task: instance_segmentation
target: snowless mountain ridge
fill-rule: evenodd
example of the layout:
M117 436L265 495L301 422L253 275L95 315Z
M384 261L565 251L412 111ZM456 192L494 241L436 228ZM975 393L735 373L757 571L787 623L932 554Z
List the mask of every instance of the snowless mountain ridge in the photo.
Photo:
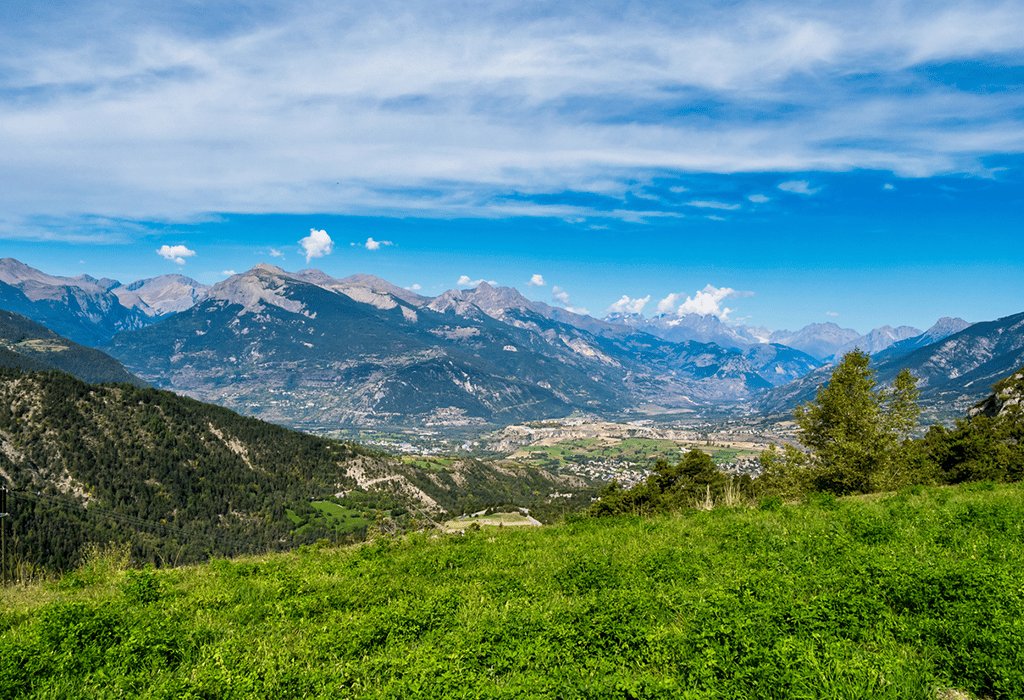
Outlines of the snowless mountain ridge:
M743 350L762 344L776 343L796 349L826 363L857 347L872 354L915 338L934 342L970 325L961 319L942 319L926 332L905 326L894 329L887 325L864 334L830 323L812 323L796 332L727 324L714 315L657 316L649 319L639 314L613 314L601 320L529 300L513 287L494 287L485 282L470 290L452 289L432 298L399 287L372 275L359 273L339 280L313 268L292 273L262 262L241 277L261 269L301 280L380 308L393 308L399 299L413 308L428 308L437 312L466 310L471 304L497 320L503 320L508 309L530 310L547 318L606 337L614 337L629 329L640 330L672 342L698 341ZM212 287L182 275L170 274L136 281L126 285L112 279L97 279L90 276L62 277L39 271L12 258L0 259L0 282L18 289L31 303L59 304L73 295L90 321L105 326L109 334L141 327L172 314L187 310L209 296L217 297L227 280ZM96 342L97 338L79 336L76 340ZM105 316L121 316L112 320Z

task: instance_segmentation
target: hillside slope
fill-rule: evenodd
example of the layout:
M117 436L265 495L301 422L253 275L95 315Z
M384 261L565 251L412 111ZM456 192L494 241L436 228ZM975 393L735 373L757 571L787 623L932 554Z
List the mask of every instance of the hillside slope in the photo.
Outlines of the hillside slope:
M0 310L0 366L18 368L26 370L57 370L71 374L87 383L126 382L142 386L148 385L126 370L118 361L101 351L72 342L22 315Z
M362 517L362 531L378 516L394 518L399 529L411 518L505 502L529 503L554 491L565 491L584 485L581 481L554 477L538 470L507 470L469 461L431 470L420 469L352 444L309 436L167 392L128 385L89 385L60 372L30 373L0 368L0 482L13 487L10 530L15 558L31 565L60 570L73 565L88 542L129 542L140 559L181 563L209 558L211 553L228 554L284 549L322 537L337 540L341 532L316 526L296 529L296 520L311 515L309 501L328 501L345 507L351 518Z
M121 571L115 558L95 558L54 586L10 589L0 593L4 614L0 619L0 697L289 698L428 699L610 698L707 700L725 698L860 698L910 700L963 697L1024 698L1024 592L1020 586L1024 556L1024 494L1019 485L921 489L874 499L820 499L804 505L715 511L653 518L579 519L561 526L517 531L507 528L436 537L421 535L341 549L307 548L295 554L240 558L172 571Z

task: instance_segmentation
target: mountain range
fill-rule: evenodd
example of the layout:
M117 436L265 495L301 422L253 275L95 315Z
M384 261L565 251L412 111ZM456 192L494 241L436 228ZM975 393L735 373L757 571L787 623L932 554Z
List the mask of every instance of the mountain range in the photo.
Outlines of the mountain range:
M929 337L905 341L873 356L871 366L876 373L876 380L883 386L890 386L902 369L907 368L917 377L922 406L932 411L935 418L951 414L960 415L987 395L992 384L1024 365L1024 312L993 321L972 324L950 334L946 332L963 324L959 319L942 319L924 335L940 339L928 344ZM812 399L819 385L828 380L831 367L822 367L789 384L767 392L751 403L754 408L764 412L788 412L796 405Z
M575 410L611 415L651 402L674 410L742 398L802 375L819 364L813 358L783 346L768 346L744 352L711 344L668 342L645 333L582 317L575 325L560 320L566 312L530 302L513 289L482 285L471 291L452 290L433 299L412 294L369 275L337 280L315 270L292 273L263 264L213 286L198 304L155 325L118 334L103 348L148 382L270 420L287 424L506 423L567 414Z
M909 327L882 327L864 335L832 323L812 324L794 333L724 323L714 315L659 316L615 315L598 319L527 299L515 289L486 284L429 298L365 273L338 280L315 268L292 273L264 263L210 287L180 275L167 275L126 284L106 278L52 276L9 258L0 261L0 307L20 313L77 343L102 348L143 381L279 423L293 426L506 423L584 412L608 416L683 412L715 406L783 410L806 398L830 371L830 363L854 346L871 352L881 372L889 366L919 366L927 399L958 404L983 397L985 370L968 359L983 356L984 333L968 334L952 355L942 353L943 341L971 330L963 319L942 319L925 333ZM1002 364L992 355L991 377L1013 363L1012 341L1021 331L1011 328L993 351L1009 353Z

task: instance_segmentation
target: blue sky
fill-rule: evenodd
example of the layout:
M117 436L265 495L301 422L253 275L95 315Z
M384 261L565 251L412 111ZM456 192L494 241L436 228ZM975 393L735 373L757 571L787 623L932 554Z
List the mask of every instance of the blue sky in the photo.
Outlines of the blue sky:
M927 327L944 315L984 321L1024 310L1024 2L994 2L835 2L380 2L173 2L9 2L0 13L0 252L54 274L108 276L125 282L175 271L210 284L263 260L293 270L315 266L337 277L364 271L430 295L482 279L516 287L532 298L602 316L611 308L654 314L696 310L775 330L831 320L863 332L885 324Z

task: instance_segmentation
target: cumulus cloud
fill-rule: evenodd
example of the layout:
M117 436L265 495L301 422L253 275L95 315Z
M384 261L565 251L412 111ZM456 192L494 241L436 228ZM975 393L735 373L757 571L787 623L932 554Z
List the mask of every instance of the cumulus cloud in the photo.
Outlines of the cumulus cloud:
M605 313L610 314L614 313L619 314L637 314L641 313L643 308L650 299L650 295L642 298L630 299L627 295L623 295L621 299L611 305Z
M489 281L482 279L473 280L467 275L461 275L457 283L458 286L462 286L475 288L486 281L490 286L497 286L497 282L493 281Z
M538 274L534 274L531 278L526 284L531 287L542 287L547 285L542 275Z
M234 270L222 270L221 275L225 277L229 277L233 276L237 274Z
M369 250L378 250L382 246L390 246L394 244L390 241L377 241L370 237L369 236L365 244L365 248Z
M749 201L760 204L760 203L764 203L770 201L768 197L762 194L755 194L747 197Z
M310 229L310 235L300 240L299 244L305 252L306 258L307 264L314 258L320 258L330 254L333 248L333 241L325 230Z
M896 188L890 183L885 183L883 187L883 190L893 190Z
M709 284L704 289L699 291L693 297L680 293L673 293L658 302L657 310L659 314L682 316L689 314L697 314L702 316L713 315L724 321L733 310L722 306L722 302L730 298L738 298L754 296L752 291L740 291L729 288L717 288ZM679 302L685 295L685 301Z
M822 188L811 188L808 181L804 180L796 180L792 181L787 181L778 185L778 189L788 192L807 195L812 195L818 192Z
M196 252L183 245L178 245L172 246L164 245L156 252L162 257L179 265L185 265L185 258L195 256Z
M405 288L406 290L411 291L420 291L422 288L420 284L417 283Z
M701 208L708 208L726 210L735 210L740 208L740 204L732 204L711 200L695 200L685 203L689 206Z

